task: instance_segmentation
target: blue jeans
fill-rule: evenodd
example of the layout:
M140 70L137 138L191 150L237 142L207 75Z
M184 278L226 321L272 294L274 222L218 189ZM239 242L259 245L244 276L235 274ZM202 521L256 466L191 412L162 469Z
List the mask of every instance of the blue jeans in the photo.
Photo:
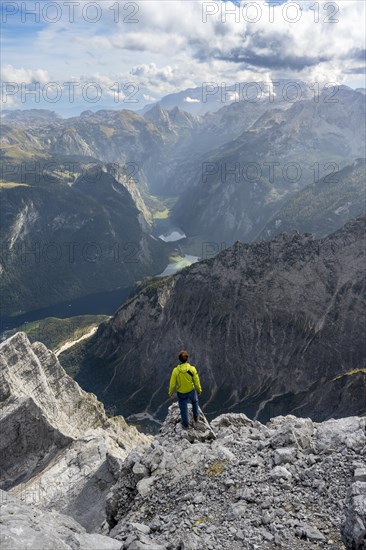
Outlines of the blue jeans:
M195 388L193 390L187 393L183 393L177 392L178 399L181 416L182 423L184 427L189 427L188 405L188 401L190 401L192 405L193 416L196 421L199 416L198 402L198 398Z

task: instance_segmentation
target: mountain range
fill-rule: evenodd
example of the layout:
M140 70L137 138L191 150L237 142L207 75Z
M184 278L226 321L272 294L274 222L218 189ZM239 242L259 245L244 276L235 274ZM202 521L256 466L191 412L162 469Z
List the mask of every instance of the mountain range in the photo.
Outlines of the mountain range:
M359 123L365 118L365 96L343 88L338 95L336 103L327 103L325 97L321 97L319 103L309 100L297 102L287 109L269 109L247 130L235 139L225 144L198 160L174 209L174 215L188 236L199 236L207 241L223 242L230 244L237 239L245 241L252 241L271 218L295 193L327 176L331 181L332 175L365 154L365 125ZM292 229L297 228L295 219Z
M323 177L316 183L310 184L292 196L267 223L265 227L256 238L268 239L280 232L291 232L295 226L301 232L311 232L317 237L321 238L333 232L352 218L356 217L365 211L366 191L365 187L366 177L366 164L365 159L357 159L354 163L333 174Z
M232 245L237 240L244 242L270 238L279 231L299 229L321 237L331 233L364 210L364 161L365 127L361 122L365 116L365 94L342 85L332 93L328 90L316 97L304 83L298 83L303 92L298 99L292 99L283 94L223 102L220 93L215 100L218 107L199 114L182 110L180 101L185 91L140 113L124 110L83 111L80 116L63 119L54 112L45 110L7 111L3 112L0 165L1 173L0 191L2 199L2 287L6 293L3 315L12 315L105 290L131 285L135 281L164 271L171 254L188 254L203 257L207 242L213 251ZM61 243L94 241L97 250L110 248L110 243L119 242L126 254L139 252L139 265L120 265L84 262L67 265L63 262L42 261L32 267L29 255L14 254L15 248L34 251L40 243L57 242L54 253ZM169 226L180 231L187 237L175 246L159 241L154 216L160 212ZM93 174L99 171L103 173L97 185ZM18 289L11 291L12 280ZM33 173L41 170L40 178Z
M65 119L52 110L3 111L0 159L1 317L20 315L35 321L1 335L0 352L0 543L2 550L44 549L85 550L251 550L258 549L309 550L318 548L364 550L366 541L366 333L365 90L345 87L323 90L318 97L306 82L281 80L275 94L243 97L251 83L228 87L212 84L205 100L200 87L179 91L140 111L100 109ZM202 386L198 421L189 411L189 427L183 430L178 405L168 398L169 379L180 349L188 349L190 363L197 368ZM55 312L82 297L91 309L61 319ZM104 301L117 291L119 303L113 314ZM299 97L286 96L289 89L302 90Z

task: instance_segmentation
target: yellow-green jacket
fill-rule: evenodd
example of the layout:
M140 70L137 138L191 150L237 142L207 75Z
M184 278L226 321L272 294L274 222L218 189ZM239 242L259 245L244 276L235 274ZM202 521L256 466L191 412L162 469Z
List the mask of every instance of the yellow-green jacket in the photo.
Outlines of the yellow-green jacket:
M169 391L169 395L171 397L176 387L178 392L187 393L191 391L195 388L199 394L202 391L199 377L197 371L195 367L186 362L178 365L173 369L170 381ZM192 375L187 372L187 371L191 371Z

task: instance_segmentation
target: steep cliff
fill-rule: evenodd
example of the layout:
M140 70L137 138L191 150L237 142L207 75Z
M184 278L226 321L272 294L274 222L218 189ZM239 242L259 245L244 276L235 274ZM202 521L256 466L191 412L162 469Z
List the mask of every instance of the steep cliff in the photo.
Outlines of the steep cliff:
M41 510L31 503L25 504L18 498L0 489L0 511L1 515L0 540L2 550L76 550L121 550L121 542L97 533L90 534L79 524L69 516L53 511Z
M115 404L123 415L145 412L164 419L167 408L167 386L178 348L187 348L191 353L191 363L197 366L203 383L202 405L209 416L226 411L243 411L251 417L265 420L274 415L294 412L317 420L366 413L365 356L364 352L365 314L365 217L361 216L327 238L317 241L310 235L282 234L271 241L248 244L237 243L211 259L200 262L168 278L154 281L122 306L110 321L102 324L88 343L70 352L68 362L80 369L76 379L82 386L94 392L107 404Z
M64 372L55 355L39 342L30 343L25 333L19 332L0 345L0 386L1 430L0 487L25 502L32 503L42 508L53 509L72 516L89 530L97 530L101 528L105 515L105 498L110 488L116 482L123 461L131 449L148 444L149 438L137 432L136 428L128 426L122 417L108 419L101 404L94 395L85 392Z

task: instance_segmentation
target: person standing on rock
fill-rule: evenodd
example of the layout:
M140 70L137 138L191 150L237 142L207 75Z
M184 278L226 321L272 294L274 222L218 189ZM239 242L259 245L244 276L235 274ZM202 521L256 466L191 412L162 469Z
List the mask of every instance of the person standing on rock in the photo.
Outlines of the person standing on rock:
M179 358L180 364L173 369L171 376L169 390L169 397L172 397L176 387L181 417L182 424L185 429L189 427L188 405L188 401L191 401L194 421L197 422L199 417L198 397L202 392L200 381L196 368L188 363L188 352L184 350L179 353Z

